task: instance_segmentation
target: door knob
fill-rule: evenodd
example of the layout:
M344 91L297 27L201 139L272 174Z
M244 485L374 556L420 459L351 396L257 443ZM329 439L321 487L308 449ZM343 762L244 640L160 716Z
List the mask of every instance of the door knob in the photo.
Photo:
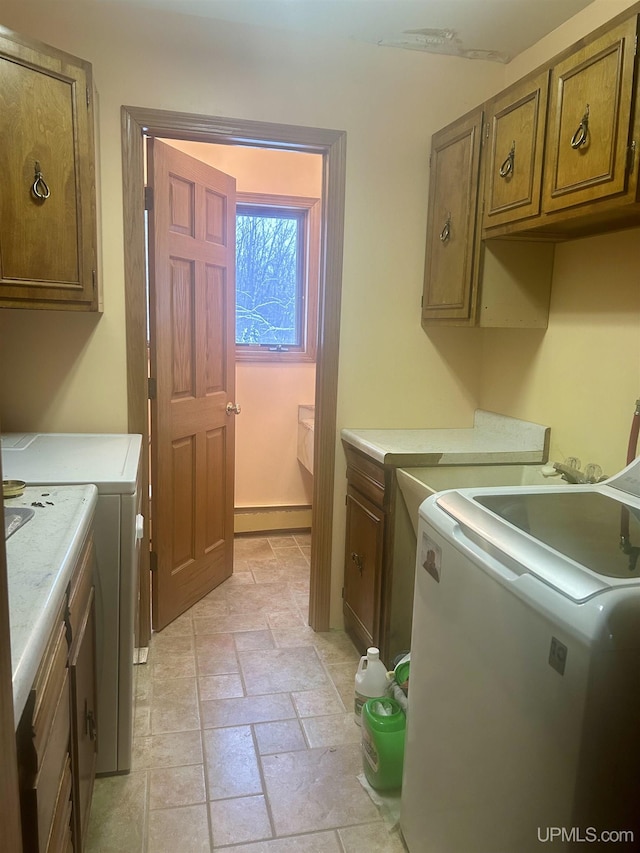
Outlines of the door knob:
M237 404L230 402L226 403L226 411L227 415L236 414L240 414L242 408Z

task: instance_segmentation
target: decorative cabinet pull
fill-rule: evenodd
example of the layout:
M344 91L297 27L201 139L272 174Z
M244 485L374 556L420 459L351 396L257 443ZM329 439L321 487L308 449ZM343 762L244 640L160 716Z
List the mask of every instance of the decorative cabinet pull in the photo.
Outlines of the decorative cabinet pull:
M590 109L587 103L583 116L579 125L572 137L570 143L572 148L576 150L578 149L587 143L588 135L589 113Z
M451 213L449 212L443 228L440 234L440 239L442 243L446 243L450 239L451 229Z
M351 560L354 562L361 576L363 572L364 563L360 555L355 552L351 552Z
M50 197L50 190L41 172L40 164L37 160L34 167L35 177L31 190L34 196L39 200L44 201Z
M512 174L514 169L515 149L515 139L507 157L503 162L500 167L499 172L500 177L505 178Z
M85 702L85 732L89 737L91 741L96 740L97 731L96 730L96 722L93 710L88 709L86 699Z

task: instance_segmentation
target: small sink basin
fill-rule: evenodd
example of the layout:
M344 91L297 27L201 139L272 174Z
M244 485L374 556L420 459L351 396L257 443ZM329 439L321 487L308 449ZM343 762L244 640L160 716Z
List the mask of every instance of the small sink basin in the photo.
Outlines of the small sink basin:
M542 476L540 465L479 465L474 466L453 466L397 469L397 481L408 509L412 524L417 536L418 508L425 499L434 493L448 489L456 489L476 487L511 486L530 486L557 485L562 481L558 478Z
M32 508L18 507L12 508L4 506L4 531L6 540L21 527L29 521L34 516L35 512Z

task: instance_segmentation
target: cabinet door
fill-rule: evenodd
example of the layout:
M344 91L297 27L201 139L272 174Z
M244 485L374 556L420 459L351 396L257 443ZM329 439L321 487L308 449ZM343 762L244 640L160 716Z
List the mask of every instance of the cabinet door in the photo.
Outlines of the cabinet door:
M544 136L548 91L549 71L544 71L533 79L527 80L495 99L488 105L485 125L488 135L486 153L484 210L483 223L484 229L519 221L540 214Z
M424 320L436 319L467 320L473 323L475 308L475 291L478 248L476 244L476 221L481 135L483 111L477 110L434 135L432 140L425 274L422 315Z
M63 308L98 310L93 117L93 98L91 68L88 63L44 45L37 46L0 27L0 135L3 140L0 150L0 173L2 177L2 192L0 196L0 305L7 307Z
M92 587L77 635L74 640L69 663L71 690L71 746L73 789L73 807L74 847L75 853L83 853L96 770L97 749L96 650L95 599Z
M635 49L638 16L634 16L571 55L552 69L550 102L546 149L544 211L552 212L622 194L627 190L627 165L633 100Z
M345 626L361 652L369 646L379 644L380 589L384 538L384 513L356 490L349 487L347 495L347 525L345 555L344 590L344 606Z

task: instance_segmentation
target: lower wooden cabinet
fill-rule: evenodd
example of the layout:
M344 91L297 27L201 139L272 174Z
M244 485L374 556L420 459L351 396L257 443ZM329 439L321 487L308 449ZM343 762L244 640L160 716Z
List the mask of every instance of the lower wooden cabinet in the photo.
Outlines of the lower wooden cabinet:
M20 787L23 847L25 853L83 853L94 781L97 749L95 635L95 604L93 584L94 541L89 535L74 569L65 598L62 603L16 732Z
M389 655L392 580L393 510L395 499L395 469L382 465L344 443L347 460L346 530L343 599L343 612L345 629L360 652L364 655L369 646L379 647L382 660L387 660Z

